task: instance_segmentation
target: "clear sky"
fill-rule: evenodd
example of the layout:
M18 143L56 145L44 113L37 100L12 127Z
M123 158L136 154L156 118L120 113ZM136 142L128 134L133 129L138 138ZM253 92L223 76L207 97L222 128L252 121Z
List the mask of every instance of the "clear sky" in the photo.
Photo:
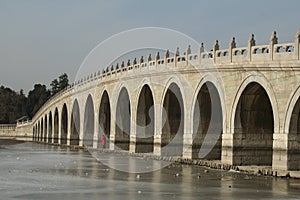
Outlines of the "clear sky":
M33 88L33 83L42 83L48 86L52 80L64 72L68 73L72 81L77 71L87 54L98 44L112 35L129 29L141 27L160 27L173 29L188 35L199 42L204 42L209 49L217 38L220 42L221 48L227 48L231 37L236 36L237 46L246 46L250 34L254 32L257 44L267 44L272 31L276 30L279 38L279 42L293 42L297 31L300 27L300 0L254 0L250 1L236 0L185 0L164 0L49 0L0 0L0 85L4 85L18 91L22 88L26 93Z

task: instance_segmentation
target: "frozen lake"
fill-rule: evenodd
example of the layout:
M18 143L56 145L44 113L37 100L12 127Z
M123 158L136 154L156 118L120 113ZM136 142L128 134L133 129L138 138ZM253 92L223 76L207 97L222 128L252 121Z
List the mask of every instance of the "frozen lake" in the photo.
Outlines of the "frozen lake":
M0 199L70 199L74 200L79 199L181 199L290 199L300 199L300 180L256 176L239 173L213 170L202 167L177 164L173 164L153 172L135 174L133 173L122 172L108 167L100 162L88 152L83 150L71 150L68 148L27 142L23 143L6 145L0 145ZM107 154L103 156L107 162L117 160L126 167L129 159L132 166L136 161L128 156L122 156L114 154Z

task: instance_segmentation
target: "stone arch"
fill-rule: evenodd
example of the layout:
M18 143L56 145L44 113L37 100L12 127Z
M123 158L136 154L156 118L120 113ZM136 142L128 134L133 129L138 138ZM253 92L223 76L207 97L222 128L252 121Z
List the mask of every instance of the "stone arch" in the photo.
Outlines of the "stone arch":
M40 121L39 120L37 125L38 129L37 127L38 131L37 141L41 141L40 140L41 131L40 133L41 129Z
M129 150L130 138L131 118L131 107L129 95L128 91L126 87L122 87L119 94L116 106L116 115L115 142L115 147L117 147L123 150Z
M35 123L34 126L35 132L34 137L34 141L38 140L37 139L37 131L38 133L37 127L37 123Z
M41 132L40 130L41 134L40 141L43 142L44 138L44 121L42 117L41 120Z
M58 109L56 106L54 114L54 130L53 143L58 143L59 127L59 116Z
M68 113L67 106L64 102L61 113L61 134L60 143L63 144L67 144L67 140L68 128Z
M137 106L136 113L137 117L136 118L136 147L135 152L140 153L146 153L153 152L154 148L154 135L155 121L154 100L151 88L148 84L144 84L138 96Z
M288 155L287 164L288 170L300 170L300 117L300 87L298 87L290 99L287 110L285 118L285 133L288 133L287 141L287 157Z
M32 134L33 132L32 139L34 142L35 134L35 124L32 129Z
M272 165L273 147L274 119L274 113L271 101L268 94L266 89L258 82L254 81L250 81L246 86L240 94L237 105L235 110L234 123L233 148L233 165L265 165L270 166Z
M48 118L47 113L44 118L44 142L47 142L48 134L47 135L48 127Z
M35 141L36 135L36 125L34 123L33 128L32 130L33 132L32 140Z
M185 113L184 102L183 98L182 91L178 85L178 84L174 82L170 82L167 86L163 96L163 101L162 122L161 149L161 156L182 156L183 150L183 146L184 124L184 117Z
M284 131L285 133L289 133L290 128L290 124L292 116L293 110L294 112L295 107L298 102L300 95L300 86L298 86L296 90L291 94L288 100L288 104L287 105L284 123Z
M70 145L79 145L80 127L80 110L79 106L78 101L79 100L75 99L73 105L71 116L71 130L70 141Z
M224 120L224 110L222 104L224 105L224 98L222 103L220 92L219 92L221 88L216 87L216 86L213 82L209 81L205 78L200 84L195 93L196 97L194 98L192 116L193 137L192 146L192 158L195 159L199 158L203 159L214 160L221 160L222 140L222 136Z
M39 127L38 123L40 122L37 122L36 125L36 134L35 141L38 141L39 139Z
M91 95L89 94L86 101L85 106L84 117L84 121L83 132L84 130L83 140L84 146L88 147L92 147L93 146L94 128L94 120L95 116L93 99Z
M230 115L230 133L234 133L235 114L238 102L241 95L244 90L247 86L249 84L252 82L255 82L259 84L263 87L267 94L271 103L272 108L273 112L274 124L274 131L275 133L279 132L280 122L279 123L278 107L277 102L274 91L269 81L261 74L257 72L252 72L252 74L248 75L243 81L240 85L237 91L231 108Z
M50 110L48 117L49 115L49 121L48 128L49 126L48 131L48 143L52 143L52 133L53 129L52 124L52 113Z
M98 121L99 125L98 138L98 142L101 143L97 146L102 146L102 148L109 148L110 135L111 129L110 131L111 123L111 109L109 96L107 90L103 90L105 91L102 94L102 95L99 108L99 112ZM102 145L102 141L103 139L103 143Z

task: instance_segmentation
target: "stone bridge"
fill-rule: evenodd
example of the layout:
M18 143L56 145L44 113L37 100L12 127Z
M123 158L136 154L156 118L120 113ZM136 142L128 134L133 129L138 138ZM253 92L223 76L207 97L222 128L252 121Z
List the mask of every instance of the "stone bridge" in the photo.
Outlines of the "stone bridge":
M112 150L116 149L139 153L146 153L162 156L180 156L184 158L197 159L220 160L223 164L269 166L274 169L287 170L300 170L300 125L299 121L300 103L300 55L299 48L300 30L292 43L278 44L276 32L272 33L269 44L257 46L253 35L251 35L247 47L236 47L236 43L234 38L230 41L228 49L220 49L217 40L211 51L205 53L203 43L198 52L192 53L189 48L181 56L177 50L173 55L167 50L161 58L158 52L153 59L149 56L145 59L130 61L112 66L83 78L48 100L32 119L33 140L49 143L84 146L92 148L108 148ZM105 139L105 144L100 143Z

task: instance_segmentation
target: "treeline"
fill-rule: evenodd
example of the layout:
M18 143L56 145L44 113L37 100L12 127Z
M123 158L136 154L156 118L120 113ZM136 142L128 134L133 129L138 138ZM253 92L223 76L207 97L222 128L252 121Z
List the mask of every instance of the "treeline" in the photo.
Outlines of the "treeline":
M0 124L11 124L16 123L16 120L23 116L27 116L31 119L40 108L49 98L65 88L69 85L68 75L65 73L58 77L58 79L55 79L51 82L49 90L45 85L39 84L35 84L33 90L29 91L26 97L22 89L20 92L16 92L9 88L2 86L0 88Z

